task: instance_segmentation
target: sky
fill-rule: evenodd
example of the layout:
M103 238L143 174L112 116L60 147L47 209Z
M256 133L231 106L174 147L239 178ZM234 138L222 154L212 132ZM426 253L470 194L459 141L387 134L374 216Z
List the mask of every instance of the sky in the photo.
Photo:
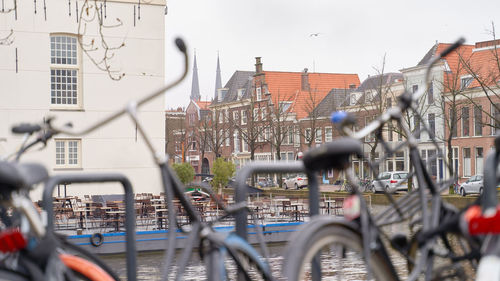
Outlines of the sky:
M214 95L217 57L219 53L223 87L236 70L254 71L255 57L262 57L263 69L269 71L284 71L299 72L306 68L311 72L338 73L357 73L361 82L370 75L375 75L384 68L384 72L394 72L407 67L415 66L435 42L450 43L463 36L468 44L492 39L492 21L500 28L500 0L461 1L393 0L365 1L307 0L167 0L168 13L165 17L165 56L166 60L165 79L167 83L178 77L182 70L182 57L173 44L174 38L181 37L187 44L191 61L188 76L183 83L166 94L165 101L166 109L188 106L192 80L193 56L196 51L201 100L210 100Z

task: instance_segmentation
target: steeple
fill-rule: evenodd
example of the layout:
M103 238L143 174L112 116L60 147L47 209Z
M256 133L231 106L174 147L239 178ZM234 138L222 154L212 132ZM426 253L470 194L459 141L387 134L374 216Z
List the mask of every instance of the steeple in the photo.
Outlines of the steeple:
M193 73L192 80L192 86L190 99L192 100L199 101L201 98L199 87L198 74L197 64L196 57L196 52L195 50L194 57Z
M215 87L214 100L217 100L218 98L218 89L222 88L221 79L220 63L219 60L219 53L217 53L217 67L216 72Z

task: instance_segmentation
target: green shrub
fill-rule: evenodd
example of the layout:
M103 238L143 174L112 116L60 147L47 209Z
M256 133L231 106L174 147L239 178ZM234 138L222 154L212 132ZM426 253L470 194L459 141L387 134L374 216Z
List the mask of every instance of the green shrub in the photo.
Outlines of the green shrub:
M212 186L216 189L220 188L221 187L225 187L228 183L229 179L234 175L235 171L235 166L232 162L228 162L226 161L222 158L217 158L213 165L212 170L214 177L212 181Z
M177 176L181 181L183 184L187 184L191 182L194 178L195 174L193 167L188 163L176 163L172 165L172 167L177 175Z

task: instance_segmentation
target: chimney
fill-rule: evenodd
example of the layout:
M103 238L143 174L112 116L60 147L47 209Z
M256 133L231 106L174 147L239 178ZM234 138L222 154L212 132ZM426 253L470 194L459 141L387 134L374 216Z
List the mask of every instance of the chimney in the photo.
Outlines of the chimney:
M262 68L261 57L255 57L256 61L255 68L256 66L256 75L258 75L262 73Z
M306 68L304 68L304 70L301 75L301 89L302 91L306 91L310 90L310 87L308 79L308 69Z

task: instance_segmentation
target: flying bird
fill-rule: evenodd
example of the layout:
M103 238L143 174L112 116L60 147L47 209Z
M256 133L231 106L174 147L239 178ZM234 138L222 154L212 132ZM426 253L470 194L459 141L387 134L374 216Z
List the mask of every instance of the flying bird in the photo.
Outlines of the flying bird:
M313 33L308 36L310 37L317 37L322 33Z

